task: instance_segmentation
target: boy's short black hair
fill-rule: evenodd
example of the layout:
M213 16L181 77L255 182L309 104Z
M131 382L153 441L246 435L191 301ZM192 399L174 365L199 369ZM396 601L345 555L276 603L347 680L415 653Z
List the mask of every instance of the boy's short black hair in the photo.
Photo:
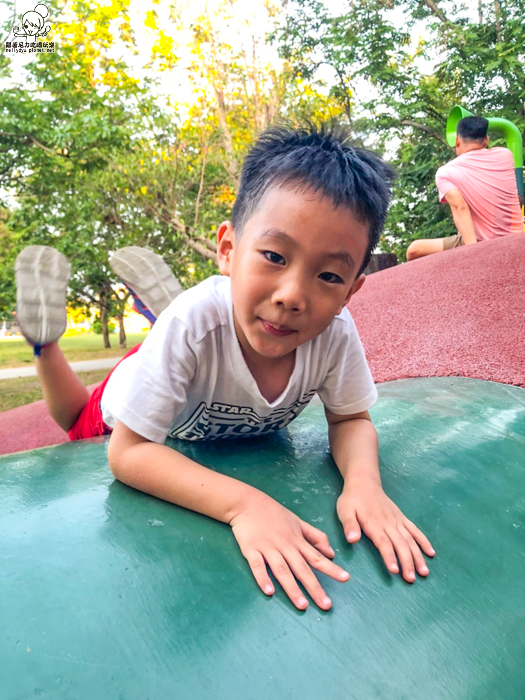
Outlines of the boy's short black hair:
M395 170L372 152L352 145L350 133L344 126L333 124L309 125L300 128L274 127L262 134L246 157L243 165L240 186L232 212L232 223L236 233L241 234L246 221L254 214L262 198L271 187L289 184L297 184L314 190L331 199L335 207L342 206L347 208L362 222L369 225L368 245L358 276L368 264L372 252L378 243L385 221L391 194L391 187L396 175Z
M469 141L483 141L487 135L489 123L486 118L478 116L468 116L458 121L456 129L457 134L461 139Z

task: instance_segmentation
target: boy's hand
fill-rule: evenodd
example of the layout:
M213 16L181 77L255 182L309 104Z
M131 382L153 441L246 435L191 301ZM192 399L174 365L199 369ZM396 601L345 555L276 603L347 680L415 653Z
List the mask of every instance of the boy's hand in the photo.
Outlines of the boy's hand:
M351 543L357 542L361 536L361 530L370 538L379 551L389 571L393 573L399 573L398 559L401 566L403 576L406 581L411 583L415 581L415 569L422 576L427 576L429 571L421 550L430 557L434 556L435 552L426 536L410 521L384 492L379 485L371 484L353 489L345 489L337 501L337 514L343 526L346 539Z
M297 608L303 610L309 605L298 583L300 582L318 606L326 611L333 605L311 569L316 569L339 581L346 581L351 577L348 573L331 561L335 554L325 534L307 523L271 498L261 493L244 504L242 508L232 519L230 523L234 535L244 556L248 562L256 581L265 594L270 595L274 594L274 587L267 571L267 565L281 585L290 599Z

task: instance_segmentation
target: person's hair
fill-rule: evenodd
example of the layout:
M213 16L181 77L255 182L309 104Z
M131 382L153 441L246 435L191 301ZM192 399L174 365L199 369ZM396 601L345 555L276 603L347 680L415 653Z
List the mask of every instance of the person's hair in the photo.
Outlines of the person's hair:
M489 123L486 118L477 116L469 116L458 121L456 129L456 133L462 140L471 141L483 141L487 135Z
M349 132L344 126L333 124L309 125L293 128L284 126L271 128L261 135L244 160L239 190L234 205L231 218L236 235L241 235L244 225L255 212L265 194L274 186L297 185L306 189L310 188L331 200L336 208L342 206L351 211L358 220L369 226L368 243L364 259L357 275L364 270L370 259L371 253L378 243L385 221L391 194L391 187L396 175L395 170L371 151L353 146Z

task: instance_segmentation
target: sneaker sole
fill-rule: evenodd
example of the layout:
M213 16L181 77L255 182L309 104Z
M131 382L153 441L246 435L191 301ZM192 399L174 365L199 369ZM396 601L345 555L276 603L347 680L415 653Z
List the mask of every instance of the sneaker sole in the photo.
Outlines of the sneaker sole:
M136 246L129 246L120 249L113 254L109 261L110 267L119 278L143 303L157 318L162 312L183 290L179 282L173 275L169 267L160 256L146 249Z
M67 259L59 252L46 246L31 246L26 248L18 255L15 264L17 291L17 321L25 338L34 345L45 345L60 339L67 326L66 294L71 271L71 267Z

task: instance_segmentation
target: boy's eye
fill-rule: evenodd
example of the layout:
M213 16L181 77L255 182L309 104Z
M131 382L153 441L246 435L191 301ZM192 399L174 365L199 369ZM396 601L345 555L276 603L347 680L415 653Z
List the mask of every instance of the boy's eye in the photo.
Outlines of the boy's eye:
M283 256L271 251L263 251L262 253L270 263L281 264L285 263Z
M318 276L322 279L327 282L332 283L343 283L343 281L339 276L334 273L327 272L323 272Z

